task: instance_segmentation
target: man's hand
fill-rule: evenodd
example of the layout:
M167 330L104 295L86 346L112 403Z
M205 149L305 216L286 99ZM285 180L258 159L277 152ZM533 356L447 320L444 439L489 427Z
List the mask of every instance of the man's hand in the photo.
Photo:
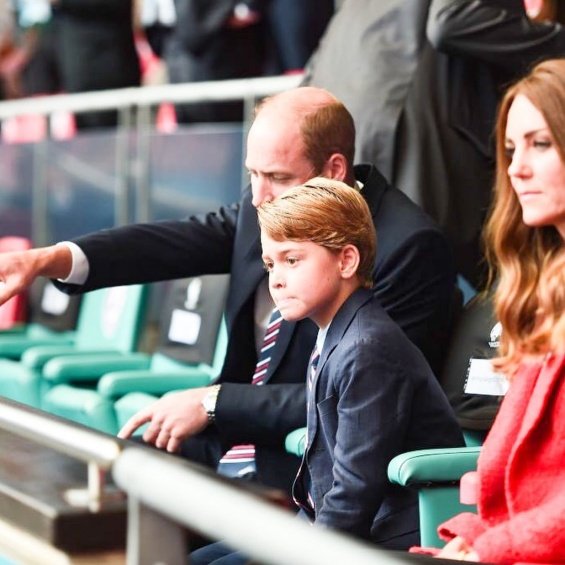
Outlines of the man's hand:
M435 557L439 558L457 560L470 561L479 562L479 557L470 545L461 537L457 536L448 542Z
M0 254L0 305L10 298L24 291L39 275L55 278L66 278L70 272L72 264L72 256L68 247L63 245L55 245L49 247L34 249L28 251L4 253Z
M183 440L198 433L206 428L208 424L208 417L201 403L209 388L203 387L170 394L160 399L147 408L140 411L129 420L118 433L119 437L127 439L143 424L150 422L149 426L143 435L144 441L172 453L178 451Z

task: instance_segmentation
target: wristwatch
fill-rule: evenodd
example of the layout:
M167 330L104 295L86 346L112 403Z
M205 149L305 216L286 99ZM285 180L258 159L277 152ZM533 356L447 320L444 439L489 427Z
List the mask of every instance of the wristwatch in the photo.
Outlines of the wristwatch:
M217 399L221 386L222 385L214 385L209 387L207 394L202 398L201 404L206 412L208 419L209 423L214 423L215 419L215 412Z

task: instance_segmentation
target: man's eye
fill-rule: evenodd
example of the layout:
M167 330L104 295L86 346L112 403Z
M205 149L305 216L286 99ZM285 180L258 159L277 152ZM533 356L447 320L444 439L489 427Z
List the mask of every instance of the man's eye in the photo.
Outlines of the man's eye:
M281 183L285 183L290 181L290 177L286 175L278 174L273 174L272 173L271 178L274 182Z

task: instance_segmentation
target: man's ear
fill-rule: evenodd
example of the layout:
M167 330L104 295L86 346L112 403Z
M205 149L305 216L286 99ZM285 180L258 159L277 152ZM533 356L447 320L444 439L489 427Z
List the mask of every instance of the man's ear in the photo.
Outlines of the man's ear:
M346 159L343 154L337 153L333 153L327 161L322 172L319 176L344 182L347 177L347 163Z
M359 251L356 246L349 244L341 249L340 254L340 271L343 279L349 279L356 276L360 261L360 256Z

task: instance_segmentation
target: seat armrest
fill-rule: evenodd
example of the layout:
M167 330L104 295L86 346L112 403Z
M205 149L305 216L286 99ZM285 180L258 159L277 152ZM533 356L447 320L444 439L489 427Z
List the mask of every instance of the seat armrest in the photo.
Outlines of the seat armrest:
M447 448L420 450L403 453L393 458L390 462L388 468L388 477L391 482L404 486L423 485L428 485L432 483L443 483L458 482L463 474L476 470L480 447L461 447L457 448Z
M79 356L93 351L79 350L73 345L40 345L42 346L33 347L29 349L22 355L21 360L22 364L31 369L40 370L44 366L46 362L55 357L60 356ZM116 353L116 350L106 350L105 353Z
M31 338L24 334L15 334L10 336L3 336L0 340L0 357L19 358L29 349L34 347L43 346L63 345L64 346L72 345L73 341L70 336L46 336L43 338Z
M136 369L149 367L150 356L144 353L98 352L87 353L83 352L80 356L67 355L55 357L46 362L43 368L43 377L54 384L88 380L98 378L110 371L118 369Z
M302 457L305 449L306 443L306 438L307 428L303 427L295 430L287 435L285 441L285 448L287 452L298 456Z
M119 397L131 392L141 392L150 394L161 395L174 389L189 389L209 385L212 379L211 371L206 371L192 366L185 369L168 372L156 372L151 370L123 371L107 373L100 380L98 384L98 392L105 397Z

